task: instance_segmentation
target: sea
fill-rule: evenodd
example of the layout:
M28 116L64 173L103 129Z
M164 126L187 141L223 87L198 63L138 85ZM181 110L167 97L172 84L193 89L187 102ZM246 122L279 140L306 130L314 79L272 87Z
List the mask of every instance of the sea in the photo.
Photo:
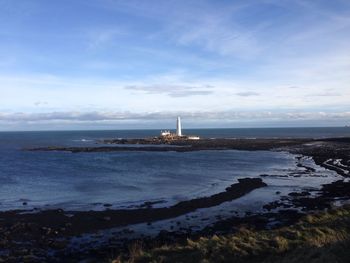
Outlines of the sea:
M339 175L314 164L312 160L304 157L302 165L315 168L311 175L306 173L298 163L296 156L286 152L264 151L238 151L234 150L222 151L174 152L116 152L94 153L48 152L30 152L28 148L44 146L101 146L100 140L115 138L140 138L160 135L158 130L110 130L106 131L55 131L21 132L0 132L0 210L62 209L74 211L83 210L101 210L115 208L131 209L142 206L145 202L153 202L155 207L168 206L183 200L210 195L224 191L226 187L237 182L237 179L247 177L259 177L263 174L271 175L263 179L269 184L263 191L258 189L236 201L237 207L259 209L257 205L264 201L272 201L275 192L286 194L292 191L301 191L306 188L316 188L325 183L337 180ZM350 136L350 128L344 127L325 128L283 128L239 129L194 129L183 130L184 134L198 135L204 138L318 138Z

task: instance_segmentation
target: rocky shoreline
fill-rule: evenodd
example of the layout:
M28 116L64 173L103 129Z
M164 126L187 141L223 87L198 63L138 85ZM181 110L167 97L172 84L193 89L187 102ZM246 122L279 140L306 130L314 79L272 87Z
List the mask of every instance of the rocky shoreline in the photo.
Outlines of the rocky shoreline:
M215 206L227 201L241 197L255 189L266 186L263 181L266 174L261 178L250 178L242 179L237 183L230 186L223 192L211 196L184 201L167 208L152 208L152 202L138 209L124 210L113 210L107 209L103 211L70 212L62 210L34 211L30 212L18 211L0 212L0 261L11 262L74 262L84 259L107 260L106 255L123 253L128 250L128 246L135 241L116 238L107 242L107 244L88 249L72 249L69 245L70 238L99 230L145 222L151 222L186 214L197 209ZM320 166L335 171L345 179L323 185L316 196L312 195L307 191L291 193L287 196L281 196L280 200L266 204L263 209L267 212L243 216L235 216L222 220L218 219L215 223L195 232L189 229L181 231L162 231L155 237L141 237L142 242L148 244L168 244L174 242L181 242L189 237L193 238L221 233L233 233L243 225L255 229L275 228L295 222L303 215L316 211L331 208L335 202L345 202L350 200L350 183L348 179L350 168L350 140L346 138L336 139L312 140L308 139L277 139L235 140L225 139L193 141L190 145L188 141L173 142L169 145L158 147L159 142L154 142L146 146L136 146L140 144L148 144L142 140L109 140L102 143L119 144L118 146L104 147L49 147L28 149L34 151L65 151L74 152L125 151L168 151L223 150L231 149L242 150L280 150L310 157Z
M173 218L186 214L201 208L206 208L218 205L224 202L236 199L258 188L268 186L259 178L245 178L238 179L238 183L233 184L223 192L207 197L203 197L181 202L169 207L159 208L152 208L152 205L137 209L94 211L84 211L82 212L58 210L35 211L30 212L18 211L14 211L0 212L0 251L5 251L4 255L0 255L0 260L5 254L6 262L16 261L29 251L27 247L28 242L34 250L30 250L35 259L39 261L46 259L47 255L46 251L55 251L56 256L50 259L50 261L60 260L60 258L67 258L59 253L70 254L65 249L69 242L70 237L82 235L88 233L92 233L96 231L134 224L149 222Z
M245 178L238 179L238 183L233 184L223 192L215 194L211 196L198 198L180 202L170 207L154 208L151 205L147 207L136 209L124 209L112 210L108 209L104 211L65 211L60 209L54 210L41 211L36 213L21 213L21 211L16 211L0 212L0 227L7 225L11 225L20 222L32 223L47 227L65 236L79 235L85 233L103 229L140 223L167 219L172 218L189 213L198 209L212 207L220 204L224 202L233 200L242 196L258 188L268 186L259 178Z
M39 147L24 149L30 151L63 151L75 153L87 152L112 152L135 151L141 151L164 152L169 151L182 152L186 152L206 150L254 150L270 150L275 148L288 147L304 144L305 143L315 141L308 139L211 139L189 140L179 140L165 141L155 138L151 139L117 139L105 140L98 142L101 144L116 145L118 146L104 146L82 147L65 147L57 146Z

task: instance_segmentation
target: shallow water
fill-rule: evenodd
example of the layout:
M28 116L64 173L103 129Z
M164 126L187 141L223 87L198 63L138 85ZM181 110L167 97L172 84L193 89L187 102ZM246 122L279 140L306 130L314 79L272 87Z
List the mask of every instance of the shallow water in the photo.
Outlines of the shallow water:
M267 203L279 200L292 192L297 192L308 191L313 196L318 195L318 190L321 184L326 184L343 178L332 171L327 170L317 165L309 157L302 157L300 160L294 159L294 163L301 164L306 167L294 166L289 167L275 166L271 171L273 172L267 177L262 178L269 186L256 189L242 197L231 201L225 202L217 206L207 208L199 209L190 213L173 218L149 223L144 223L113 228L105 230L101 230L93 234L86 234L70 239L70 247L74 250L83 250L96 247L96 245L105 246L113 242L119 242L125 239L137 239L143 236L148 236L155 237L162 231L187 234L191 231L196 232L220 220L231 218L233 216L244 216L248 214L256 214L268 211L262 208ZM271 217L271 224L279 223ZM282 207L271 210L275 211L286 209ZM305 167L315 169L309 173ZM288 200L283 202L288 205ZM301 208L289 208L299 210ZM287 153L282 153L285 157ZM260 153L265 154L265 152Z
M123 207L133 207L147 201L165 201L155 206L167 206L179 201L201 196L206 196L223 191L228 186L236 182L238 178L247 177L257 177L261 174L286 175L297 169L295 156L284 152L254 151L206 151L181 153L177 152L120 152L98 153L40 152L28 152L22 148L53 145L64 146L91 146L96 145L96 140L106 138L151 136L156 131L139 131L41 132L7 133L0 133L0 210L40 208L63 208L69 210L105 209L104 204L111 204L114 208ZM263 179L272 187L285 183L287 188L295 184L296 189L301 187L308 181L292 180L275 180L271 177ZM239 131L233 130L230 136L228 129L222 130L200 130L210 138L214 133L218 137L235 137ZM311 179L317 186L325 180ZM324 173L327 178L333 178L335 174Z

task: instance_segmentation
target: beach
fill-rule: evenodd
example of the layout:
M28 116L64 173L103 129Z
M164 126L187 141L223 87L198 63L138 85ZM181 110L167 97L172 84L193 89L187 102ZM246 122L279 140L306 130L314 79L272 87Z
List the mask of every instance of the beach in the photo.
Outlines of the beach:
M186 239L223 233L233 233L243 224L258 229L271 229L294 223L306 214L346 204L350 197L350 183L347 178L349 173L350 142L347 138L329 139L207 139L194 142L175 142L170 145L159 146L145 143L139 146L143 139L120 140L108 139L109 146L100 146L98 140L94 146L36 147L32 148L26 147L20 150L33 154L37 153L65 152L69 155L89 154L117 152L146 152L150 154L162 152L174 152L180 155L198 152L224 154L241 154L256 153L267 155L271 153L282 154L283 158L293 158L294 167L284 174L278 174L281 170L277 170L272 174L261 172L254 177L244 176L207 191L193 195L179 201L158 199L148 200L124 207L108 203L98 205L99 209L85 209L73 210L66 207L30 207L30 201L23 201L22 208L9 210L0 212L1 243L3 252L0 256L3 260L21 258L25 250L38 259L63 261L68 260L95 259L108 254L111 248L119 253L127 253L129 245L137 240L148 243L168 244L181 242ZM282 187L276 188L270 186L277 182L284 185L287 181L291 184L288 188ZM263 202L255 203L260 198ZM30 243L31 250L27 250Z

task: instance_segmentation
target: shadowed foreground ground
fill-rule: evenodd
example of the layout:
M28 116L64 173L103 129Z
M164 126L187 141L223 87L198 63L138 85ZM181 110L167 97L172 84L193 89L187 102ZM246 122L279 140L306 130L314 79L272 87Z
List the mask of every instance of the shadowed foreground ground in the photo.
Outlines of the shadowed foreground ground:
M257 231L247 228L243 225L237 233L224 235L214 235L210 237L204 237L194 240L189 239L183 244L175 244L168 246L163 246L144 249L142 243L136 243L129 248L129 255L120 256L114 260L110 260L115 263L124 262L289 262L336 262L343 263L350 261L350 206L343 207L303 217L300 221L291 226L278 229Z

